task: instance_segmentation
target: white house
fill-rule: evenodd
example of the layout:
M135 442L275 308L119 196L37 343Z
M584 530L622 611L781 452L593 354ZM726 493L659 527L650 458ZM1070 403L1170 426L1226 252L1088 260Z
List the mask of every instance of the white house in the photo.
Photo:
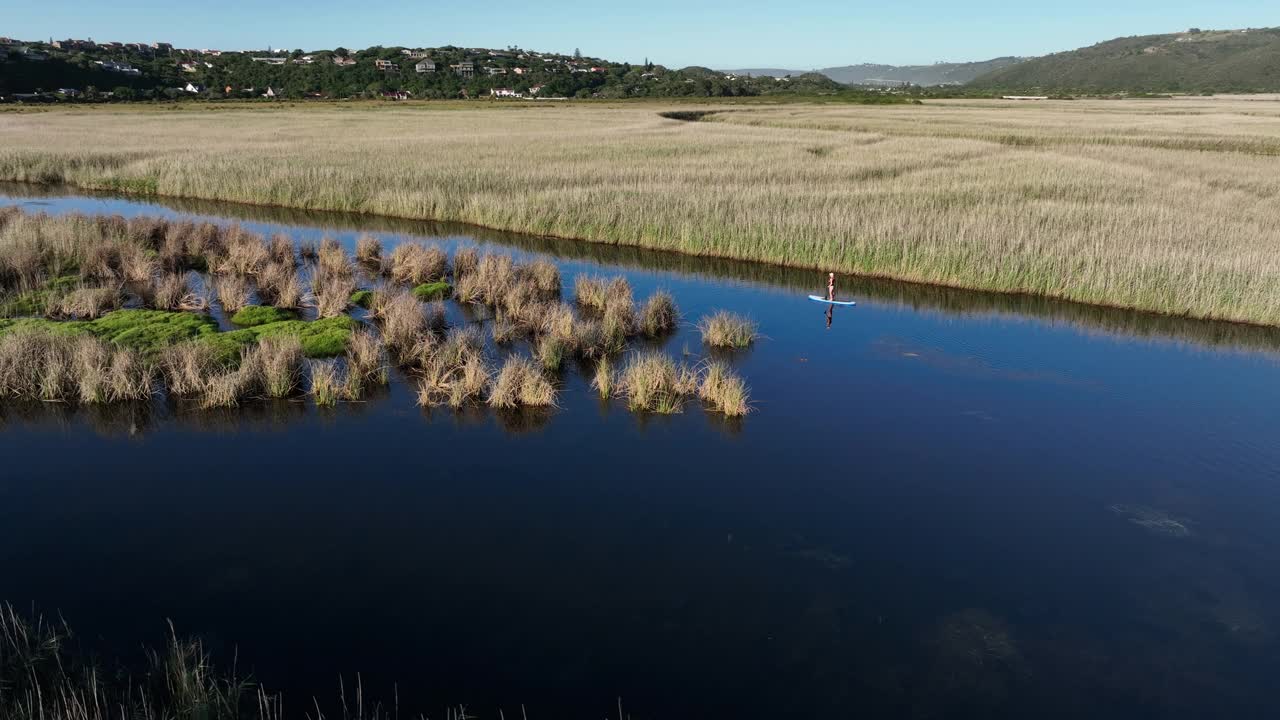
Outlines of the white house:
M420 74L425 73L432 73L436 72L436 65L432 60L424 59L414 65L415 71Z

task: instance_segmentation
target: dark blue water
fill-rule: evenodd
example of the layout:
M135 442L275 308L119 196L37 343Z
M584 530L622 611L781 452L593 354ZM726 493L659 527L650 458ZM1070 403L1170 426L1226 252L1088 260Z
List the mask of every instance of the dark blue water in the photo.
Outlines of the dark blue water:
M164 638L166 618L286 697L286 707L300 712L360 674L367 692L431 714L458 703L485 717L529 708L531 717L599 718L622 702L634 717L1266 717L1274 712L1273 678L1280 665L1280 340L1274 331L1106 311L1061 303L867 281L844 281L858 308L836 308L831 325L806 295L824 289L821 275L427 224L185 203L149 204L6 188L0 201L35 211L210 216L300 238L328 234L350 243L364 229L393 242L411 234L558 261L567 280L579 272L625 273L641 297L661 286L675 294L688 325L719 307L752 315L768 338L732 360L751 385L757 412L730 423L691 405L673 417L636 417L618 403L601 403L572 369L555 412L514 417L418 409L403 377L383 396L323 413L302 402L256 406L228 413L181 412L161 404L149 410L75 411L59 408L0 408L0 599L61 613L87 643L127 655ZM687 326L664 344L670 354L703 356L696 331Z

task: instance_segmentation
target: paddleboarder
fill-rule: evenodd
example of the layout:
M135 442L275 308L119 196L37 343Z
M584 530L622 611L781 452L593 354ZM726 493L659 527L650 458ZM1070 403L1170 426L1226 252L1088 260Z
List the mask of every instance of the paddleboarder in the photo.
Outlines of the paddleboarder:
M828 301L835 301L835 276L833 272L829 272L827 288L828 289L827 298Z

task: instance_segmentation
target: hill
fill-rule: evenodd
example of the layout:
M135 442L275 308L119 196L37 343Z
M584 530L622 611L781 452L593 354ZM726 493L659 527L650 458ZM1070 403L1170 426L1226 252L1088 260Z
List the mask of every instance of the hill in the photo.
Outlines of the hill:
M938 63L930 65L904 66L865 64L827 68L817 71L836 81L845 84L859 85L887 83L904 83L921 86L961 85L992 71L1024 62L1025 58L1013 57L999 57L987 61L956 63Z
M161 42L150 45L69 40L46 43L0 39L0 96L27 101L111 100L199 98L208 99L263 97L310 98L392 97L397 99L505 97L546 98L738 97L776 95L839 95L846 99L883 100L871 93L859 93L814 73L785 79L739 76L697 67L676 70L653 64L633 65L596 58L520 49L371 47L361 50L344 49L244 52L180 49Z
M1280 28L1264 29L1205 31L1195 29L1179 33L1119 38L1076 50L1049 55L995 70L975 79L969 86L980 89L1073 92L1199 92L1203 91L1280 92Z
M879 64L865 64L825 68L814 71L793 70L774 68L741 69L727 72L739 75L778 77L799 76L808 73L819 73L841 84L859 85L906 84L920 86L962 85L979 76L997 69L1022 62L1025 58L1011 57L1001 57L985 61L958 63L938 63L929 65L898 66Z

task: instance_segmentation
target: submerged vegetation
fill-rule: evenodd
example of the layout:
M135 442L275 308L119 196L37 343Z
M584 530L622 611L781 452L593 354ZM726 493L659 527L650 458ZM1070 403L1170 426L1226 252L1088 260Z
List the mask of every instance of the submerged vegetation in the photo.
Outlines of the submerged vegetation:
M560 268L545 259L520 264L508 256L459 249L452 261L441 248L415 240L385 250L378 237L360 236L354 259L335 239L297 248L286 234L267 239L237 227L143 218L29 215L8 209L0 213L0 306L9 317L0 317L0 399L91 404L145 400L163 395L204 408L233 408L256 399L308 396L320 408L357 400L390 381L393 366L416 383L419 405L485 405L502 410L556 407L562 373L574 363L594 369L593 386L603 399L621 395L637 412L679 412L687 398L700 396L709 410L735 416L746 412L746 390L724 365L707 365L708 375L653 352L638 355L618 373L612 361L635 341L653 342L676 330L680 315L672 295L659 289L637 310L632 287L624 277L578 277L572 304L564 302ZM444 299L451 298L492 323L488 332L474 324L449 326ZM367 308L367 324L347 314L351 307ZM202 297L203 288L213 288L215 304Z

